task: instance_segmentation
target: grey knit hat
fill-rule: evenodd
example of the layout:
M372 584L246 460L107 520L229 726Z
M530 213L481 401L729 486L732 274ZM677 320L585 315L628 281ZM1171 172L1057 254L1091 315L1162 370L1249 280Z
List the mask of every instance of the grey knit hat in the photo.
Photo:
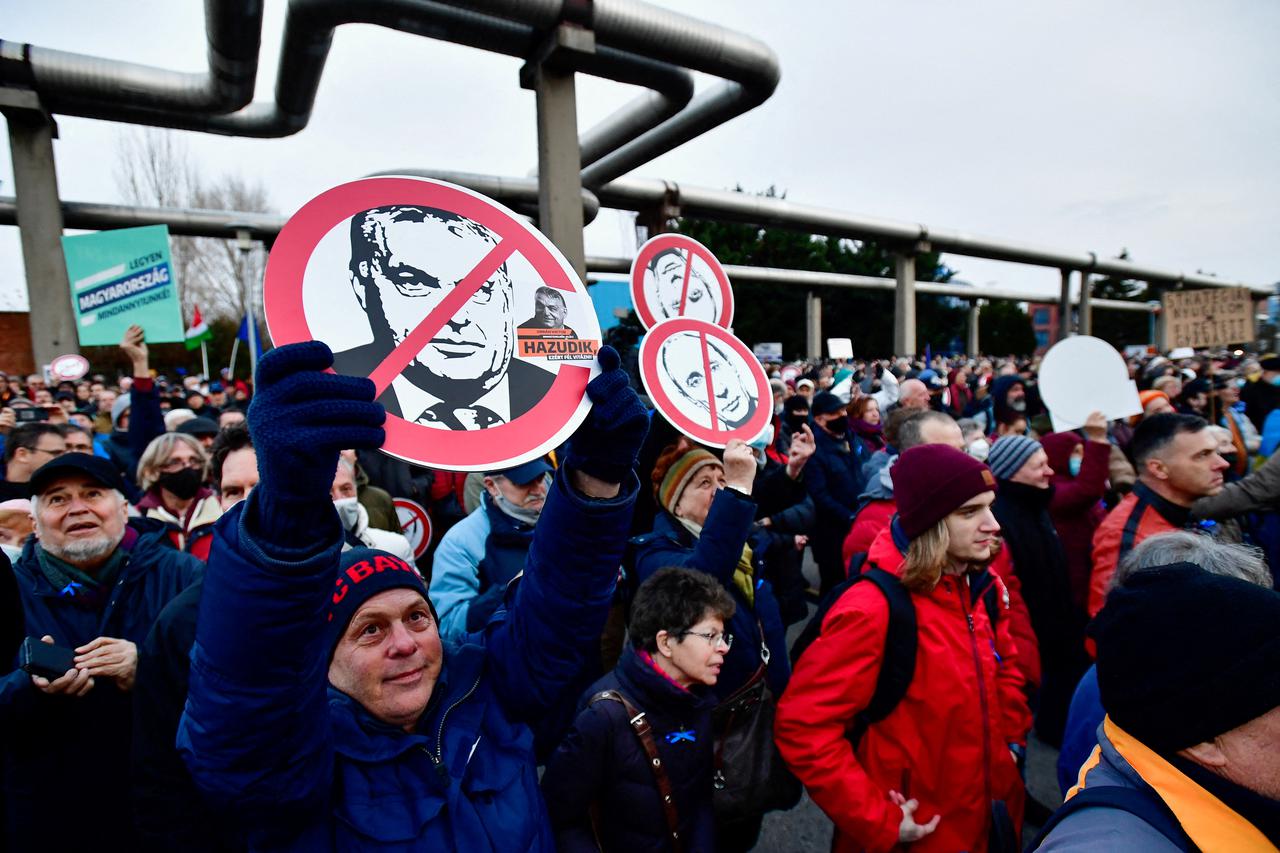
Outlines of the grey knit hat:
M131 398L130 394L120 394L112 405L111 415L112 429L119 429L119 419L125 412L131 408Z
M987 464L994 476L999 480L1007 480L1013 477L1018 471L1036 451L1041 449L1040 442L1025 436L1013 435L1001 437L991 446L987 460Z

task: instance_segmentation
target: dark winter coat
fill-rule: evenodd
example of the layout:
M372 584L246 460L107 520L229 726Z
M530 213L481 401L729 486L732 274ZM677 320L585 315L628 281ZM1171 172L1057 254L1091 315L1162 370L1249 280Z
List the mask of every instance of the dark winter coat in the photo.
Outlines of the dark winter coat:
M583 707L564 741L549 762L542 783L559 853L612 853L657 853L672 850L652 768L622 704L610 699ZM657 670L632 648L626 650L616 668L593 685L584 697L584 701L602 690L617 690L645 715L671 785L686 852L715 851L712 800L713 747L710 715L716 704L713 694L701 685L686 691ZM590 818L592 803L598 806L601 845L597 847Z
M58 847L91 850L136 850L139 846L130 820L129 781L133 694L120 691L110 679L102 679L83 697L50 696L38 691L12 658L6 675L0 678L0 726L6 734L2 742L5 825L10 851L49 849L51 832L56 831ZM51 635L58 645L73 649L101 636L129 640L141 646L163 607L201 575L200 561L171 547L162 525L138 519L130 521L120 547L129 554L110 600L101 611L79 605L77 598L62 596L39 569L35 538L28 541L14 571L22 601L25 636Z
M133 729L133 816L144 843L141 849L161 853L180 850L186 853L219 853L243 849L244 845L236 843L201 798L175 746L176 735L188 693L190 653L195 641L198 610L203 588L203 578L185 589L162 610L145 642L138 647L138 673L134 688Z
M1041 441L1054 474L1053 481L1054 492L1049 511L1064 549L1073 605L1083 611L1087 607L1090 577L1092 572L1092 538L1107 513L1101 502L1106 489L1111 447L1109 443L1085 441L1075 432L1047 434ZM1083 444L1085 453L1078 477L1069 473L1068 461L1074 448Z
M815 437L816 450L804 469L804 480L817 509L818 521L815 535L842 541L852 523L859 497L863 490L865 481L861 467L866 460L860 453L860 444L838 441L815 424L811 427Z
M1039 644L1043 676L1040 706L1036 721L1037 731L1055 745L1060 741L1071 694L1088 663L1084 648L1085 614L1072 604L1066 556L1048 510L1054 491L1052 487L1043 489L1000 479L992 510L1000 524L1021 588Z
M355 701L326 684L329 653L325 625L342 543L339 525L304 542L274 544L295 548L301 559L287 563L268 556L243 521L265 485L219 520L202 596L187 704L177 742L197 785L221 819L242 826L253 846L300 851L366 850L553 851L554 843L538 784L530 723L540 718L598 649L626 539L627 526L639 484L633 479L616 499L588 500L572 490L563 476L553 481L523 577L508 604L480 631L444 648L443 667L430 702L413 733L380 723Z
M720 490L714 498L700 537L696 539L677 519L665 512L658 514L653 531L634 539L638 580L642 582L662 568L677 567L697 569L715 577L734 598L737 609L726 628L736 639L727 654L715 692L723 700L744 685L759 667L762 640L757 620L764 630L763 639L771 654L767 677L775 696L781 694L791 673L785 642L785 629L771 585L762 575L761 555L753 554L756 576L753 607L733 583L734 571L751 531L755 509L754 500L726 487Z

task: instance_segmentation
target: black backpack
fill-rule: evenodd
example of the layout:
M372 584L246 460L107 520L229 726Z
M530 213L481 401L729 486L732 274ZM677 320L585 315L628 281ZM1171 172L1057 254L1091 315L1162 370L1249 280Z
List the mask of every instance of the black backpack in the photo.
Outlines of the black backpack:
M875 584L888 602L889 616L884 655L873 696L867 706L856 715L849 739L856 745L869 726L887 717L904 697L913 679L918 645L916 614L909 592L897 576L873 564L861 573L856 573L829 591L819 603L817 611L790 649L793 668L803 653L820 635L822 625L831 607L857 583L865 581ZM996 625L1000 613L998 585L993 581L980 593L992 625Z

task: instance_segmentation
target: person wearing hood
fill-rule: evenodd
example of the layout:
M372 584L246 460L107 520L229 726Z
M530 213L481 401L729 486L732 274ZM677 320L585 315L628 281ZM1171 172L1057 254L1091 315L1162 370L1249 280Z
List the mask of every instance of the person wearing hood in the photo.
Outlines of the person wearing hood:
M794 435L801 431L808 423L810 408L810 398L797 393L786 400L783 404L783 411L778 432L774 444L776 451L784 456L789 453L790 446Z
M507 585L524 567L537 523L551 486L552 467L544 456L511 468L491 471L484 475L480 506L445 534L434 555L430 589L432 600L437 609L441 635L447 640L456 639L483 626L503 599Z
M616 667L588 689L572 728L549 761L541 782L560 853L626 853L678 849L709 852L717 850L712 802L714 758L712 714L716 704L713 688L735 637L725 629L735 610L734 600L712 576L690 569L669 568L658 571L640 586L633 601L629 633L630 643ZM633 719L641 713L649 728L648 738L662 766L655 767L647 746L636 733ZM665 799L657 775L664 777L671 794Z
M1087 608L1092 563L1091 550L1093 536L1106 514L1101 501L1107 489L1107 478L1111 447L1107 439L1107 424L1103 414L1096 412L1090 415L1083 428L1084 437L1073 431L1047 434L1040 440L1053 474L1052 479L1053 495L1048 510L1064 547L1073 605L1082 611Z
M203 560L207 560L211 543L212 526L223 513L217 497L205 484L208 471L208 456L202 444L192 436L181 433L165 433L153 439L142 455L138 465L138 484L144 495L135 505L142 516L164 522L175 547L193 554Z
M999 486L992 509L1000 524L1039 645L1042 674L1042 683L1035 727L1042 740L1056 747L1060 743L1072 692L1089 663L1084 650L1084 613L1072 603L1066 553L1049 511L1055 492L1052 480L1054 472L1040 443L1024 436L1007 436L993 443L987 462Z
M990 397L992 408L988 420L983 426L988 434L994 434L998 424L1007 424L1016 416L1029 417L1026 387L1023 379L1017 375L1000 375L991 384Z
M821 591L825 593L846 578L846 566L841 557L841 546L854 520L860 495L866 482L862 469L865 458L860 444L849 442L849 420L844 405L834 394L822 393L815 396L810 414L817 450L806 470L806 485L818 512L811 545L821 578Z
M344 530L347 548L364 546L392 553L411 565L415 565L415 557L412 546L402 534L376 528L370 525L368 512L359 500L354 465L349 459L340 456L331 490L331 496Z

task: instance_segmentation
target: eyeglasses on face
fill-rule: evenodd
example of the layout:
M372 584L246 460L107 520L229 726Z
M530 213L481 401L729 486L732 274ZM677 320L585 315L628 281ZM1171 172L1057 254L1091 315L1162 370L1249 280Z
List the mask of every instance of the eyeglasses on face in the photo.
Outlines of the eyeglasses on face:
M733 643L734 638L732 634L727 632L699 632L687 630L679 633L681 637L690 635L700 637L710 643L713 648L718 648L722 643L726 649L731 648Z

